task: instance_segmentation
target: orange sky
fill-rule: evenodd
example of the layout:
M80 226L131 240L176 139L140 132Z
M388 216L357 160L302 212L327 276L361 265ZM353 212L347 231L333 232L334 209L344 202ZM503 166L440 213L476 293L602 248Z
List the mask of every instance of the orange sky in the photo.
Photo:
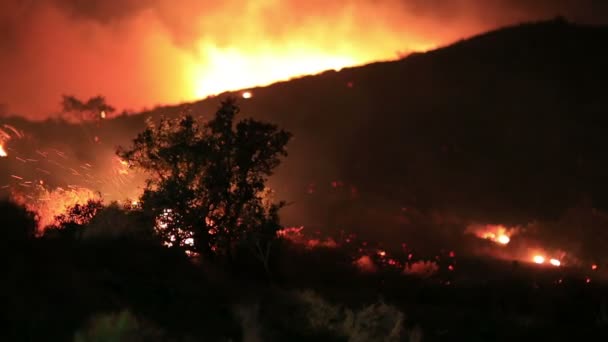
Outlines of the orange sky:
M304 0L207 1L185 0L41 0L37 1L3 0L0 6L0 102L11 112L31 118L44 118L58 111L61 94L65 93L87 98L99 94L104 95L112 105L121 109L134 109L197 99L221 91L265 84L299 75L376 61L394 59L402 52L428 49L496 27L518 22L552 17L560 13L578 21L596 22L607 6L594 0L540 0L532 2L517 0L341 0L334 1Z

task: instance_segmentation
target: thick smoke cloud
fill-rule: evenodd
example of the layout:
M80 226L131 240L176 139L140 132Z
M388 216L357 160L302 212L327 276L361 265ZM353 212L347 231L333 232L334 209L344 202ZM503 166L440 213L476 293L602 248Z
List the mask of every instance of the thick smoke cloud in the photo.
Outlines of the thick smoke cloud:
M608 17L608 3L600 0L382 0L286 0L227 1L165 0L5 0L0 3L0 103L6 103L11 112L34 118L44 118L56 111L61 93L69 93L84 97L103 94L117 107L137 109L162 103L193 100L202 94L195 89L199 78L217 82L223 75L208 75L243 61L234 56L249 55L254 66L280 51L290 51L281 58L289 60L298 54L305 62L307 54L347 56L352 58L327 65L370 62L374 60L395 58L398 53L440 45L493 28L523 21L543 19L561 15L578 22L598 24ZM241 75L228 72L224 78L235 79ZM296 73L309 70L303 66ZM311 63L320 63L311 57Z

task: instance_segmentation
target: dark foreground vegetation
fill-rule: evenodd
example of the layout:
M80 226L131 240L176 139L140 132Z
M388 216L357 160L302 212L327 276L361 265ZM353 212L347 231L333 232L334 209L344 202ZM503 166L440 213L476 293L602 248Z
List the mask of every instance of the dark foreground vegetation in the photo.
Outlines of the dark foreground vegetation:
M152 231L128 229L117 232L115 223L107 220L108 212L118 213L137 221L137 215L112 206L101 210L96 217L106 217L104 233L86 231L98 224L93 220L79 237L69 230L54 231L36 239L25 227L33 227L32 216L15 205L4 201L0 206L6 238L0 242L1 266L4 281L0 282L2 303L0 316L2 341L424 341L603 340L608 330L608 316L605 285L596 283L587 284L578 277L564 277L561 284L555 284L556 274L525 267L515 270L509 265L491 261L461 262L460 270L448 275L441 273L425 279L404 275L397 271L383 268L366 275L353 266L345 249L320 248L312 250L280 240L273 251L272 276L268 278L261 264L246 250L240 250L230 264L210 263L188 257L178 249L164 247ZM459 276L460 272L469 274L469 280Z

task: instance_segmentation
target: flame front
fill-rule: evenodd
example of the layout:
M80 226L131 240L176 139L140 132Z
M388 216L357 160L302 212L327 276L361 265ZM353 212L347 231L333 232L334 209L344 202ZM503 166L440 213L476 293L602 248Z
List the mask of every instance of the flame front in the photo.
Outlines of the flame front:
M517 232L518 228L508 228L502 225L496 225L489 224L485 225L471 225L467 227L466 232L474 234L478 237L484 239L490 240L498 244L502 245L506 245L510 243L511 237Z

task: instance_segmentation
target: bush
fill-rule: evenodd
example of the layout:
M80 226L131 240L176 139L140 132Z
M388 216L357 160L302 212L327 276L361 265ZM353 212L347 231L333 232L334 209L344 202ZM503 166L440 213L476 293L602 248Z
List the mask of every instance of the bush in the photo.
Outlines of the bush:
M283 306L278 308L274 307L269 309L265 318L267 321L266 332L270 331L281 336L274 336L278 340L313 340L358 342L369 341L400 341L406 338L404 327L405 315L398 309L381 301L366 306L358 310L354 310L340 305L332 304L311 290L291 292L278 305ZM259 316L264 318L263 314Z
M129 311L126 310L119 313L102 314L94 316L87 325L84 330L77 332L74 339L75 342L106 342L110 341L117 342L158 341L166 340L162 331L149 323L139 320Z
M9 244L27 241L35 236L37 224L35 218L35 214L29 211L25 208L8 200L0 200L0 216L2 221L3 235L3 241Z

